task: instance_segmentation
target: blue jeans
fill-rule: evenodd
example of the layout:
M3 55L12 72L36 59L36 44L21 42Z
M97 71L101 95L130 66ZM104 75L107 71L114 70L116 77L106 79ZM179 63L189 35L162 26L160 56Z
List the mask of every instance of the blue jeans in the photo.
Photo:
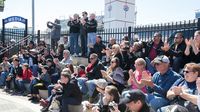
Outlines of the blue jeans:
M27 91L26 90L25 84L30 83L30 80L18 80L19 86L21 91L23 92Z
M156 111L160 108L169 104L169 100L168 100L165 98L153 95L154 94L149 94L145 97L147 97L147 100L150 106Z
M95 32L93 33L88 33L87 36L87 46L90 45L94 45L96 42L96 33ZM89 54L90 50L88 47L88 52Z
M55 86L56 85L49 85L48 88L48 96L50 97L52 95L52 91Z
M78 85L80 89L83 94L87 94L87 90L88 91L86 83L87 79L85 78L79 77L81 78L77 78L78 84Z
M78 41L79 33L70 33L70 50L71 54L75 54L74 53L78 54L79 52L79 48Z
M2 72L0 78L0 86L5 86L6 79L8 75L8 72Z
M38 75L38 69L39 69L38 65L34 64L35 65L31 66L31 70L33 74L34 77L37 77Z
M86 83L86 84L88 88L88 93L90 97L92 97L95 89L96 89L96 87L95 80L88 80Z

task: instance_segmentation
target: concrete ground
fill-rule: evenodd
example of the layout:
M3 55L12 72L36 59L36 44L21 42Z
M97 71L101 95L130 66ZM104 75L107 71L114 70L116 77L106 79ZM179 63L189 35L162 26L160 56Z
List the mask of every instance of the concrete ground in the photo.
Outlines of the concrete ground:
M40 110L42 107L38 105L40 104L34 104L29 101L28 102L28 97L23 96L19 96L13 95L13 96L5 92L4 93L2 89L0 89L0 112L40 112Z

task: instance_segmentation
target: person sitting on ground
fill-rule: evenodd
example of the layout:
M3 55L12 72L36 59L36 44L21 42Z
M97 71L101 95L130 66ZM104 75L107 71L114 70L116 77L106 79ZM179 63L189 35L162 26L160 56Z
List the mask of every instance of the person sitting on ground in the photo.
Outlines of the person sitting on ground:
M108 71L101 70L101 72L103 76L103 78L104 78L108 81L110 85L114 85L119 91L121 93L125 87L124 86L125 83L124 78L123 69L119 66L120 64L120 62L118 58L112 58L110 67L106 70Z
M46 90L47 90L48 87L51 83L51 79L49 74L48 73L48 67L47 65L43 65L42 67L41 65L42 73L39 77L40 78L33 78L30 84L31 94L31 98L28 99L34 102L38 103L40 99L39 93L39 89Z
M125 91L123 92L120 99L120 103L118 104L126 104L127 109L126 110L125 112L155 112L148 104L146 101L146 97L144 93L141 91L137 89L133 90L131 90ZM120 112L116 103L113 107L113 110L110 112Z
M81 64L77 67L77 68L75 73L73 75L78 78L79 77L86 77L85 66Z
M185 52L184 52L186 56L188 56L190 62L200 63L200 57L199 59L200 55L200 49L199 51L200 47L200 30L199 30L195 32L194 35L194 40L193 38L189 39L191 40L185 39L186 47Z
M175 36L174 40L174 44L171 45L171 46L167 43L165 42L163 47L160 48L164 51L164 53L165 55L170 56L170 60L172 64L171 64L174 71L178 73L179 73L180 69L184 66L181 66L185 64L183 59L184 57L184 53L186 46L185 41L184 43L184 38L182 33L177 33Z
M191 95L197 95L198 93L196 83L197 78L200 76L200 65L193 63L190 63L186 64L183 71L184 75L184 78L182 78L176 81L171 88L167 93L167 97L170 101L171 99L171 105L164 107L163 106L160 110L159 108L159 112L164 112L170 108L176 106L176 105L180 105L180 106L184 107L193 112L199 112L199 111L196 105L195 105L188 100L189 99Z
M105 93L105 91L104 91L106 87L108 84L108 82L104 79L99 79L95 81L96 88L96 92L98 95L97 103L91 103L88 101L84 101L82 102L83 106L83 111L86 112L93 110L92 109L92 107L96 106L94 105L99 106L100 101L102 104L103 96Z
M23 73L23 71L21 65L20 65L18 57L14 57L13 60L13 64L9 73L9 74L6 79L6 88L4 89L9 90L11 89L11 84L13 81L14 85L14 89L13 94L17 94L18 91L19 93L19 87L16 82L17 82L16 79L17 77L21 77Z
M105 68L98 58L98 55L94 53L90 55L90 62L86 68L86 78L82 77L77 78L80 88L82 88L81 91L82 93L87 94L88 94L90 98L88 98L92 100L90 100L92 103L93 96L92 98L96 85L95 87L95 83L94 83L96 79L98 79L102 78L101 70L105 70Z
M69 50L64 50L63 53L63 58L60 62L58 58L54 58L54 63L56 64L57 68L60 68L61 70L64 69L65 65L68 64L73 64L73 61L71 56Z
M144 49L144 53L143 57L144 57L147 63L147 70L148 70L152 73L150 74L154 74L156 72L155 68L151 65L151 61L158 56L163 54L162 49L161 51L161 46L163 46L164 42L163 44L162 38L162 34L158 32L154 33L153 39L152 41L145 43L144 41L143 43L144 47L143 45Z
M146 75L142 77L141 82L143 85L147 86L147 90L148 92L147 96L147 100L152 108L156 111L160 108L160 107L165 106L169 104L169 100L166 97L167 92L174 83L177 80L181 78L181 76L169 68L169 66L170 62L168 57L164 55L163 55L156 57L152 62L158 72L154 73L152 77L146 76ZM160 103L157 103L158 102Z
M6 79L9 73L9 72L11 65L9 62L9 61L8 57L4 57L3 60L3 61L0 65L0 67L2 67L0 78L0 86L3 87L5 86Z
M60 62L63 58L63 51L65 50L64 45L65 44L60 44L58 47L58 48L55 52L52 48L51 52L50 52L53 57L57 57L59 60Z
M120 62L119 66L123 69L124 65L123 67L123 61L124 61L122 53L119 45L118 44L114 44L112 47L112 49L106 49L106 60L105 65L108 66L110 65L110 62L112 58L117 57L118 58Z
M20 76L16 77L17 83L20 88L21 92L22 95L26 96L27 95L27 91L25 85L25 84L29 84L33 75L31 69L30 69L28 64L26 63L24 63L22 67L23 71L22 76Z
M82 94L78 86L77 81L75 78L71 78L71 74L68 72L63 72L65 71L61 72L60 84L55 85L54 89L57 90L61 89L62 93L61 91L61 96L57 96L59 97L55 98L61 102L61 112L69 112L68 107L68 105L80 105L82 101Z
M145 87L141 82L142 77L145 75L151 76L150 72L146 70L146 63L144 59L143 58L139 58L135 60L135 64L134 65L136 69L133 73L133 71L131 68L129 71L129 77L128 84L132 86L130 87L133 89L140 89L145 93L147 92Z
M116 87L111 85L110 86L106 86L104 91L104 95L102 99L100 100L98 105L92 108L92 110L96 112L98 110L100 112L110 112L111 107L110 109L109 105L110 107L113 103L117 103L118 105L120 97L120 96L118 91Z
M98 59L102 60L102 57L106 54L101 51L105 50L106 46L104 45L102 41L102 37L99 35L96 36L96 41L94 45L91 49L90 53L96 53L98 55Z

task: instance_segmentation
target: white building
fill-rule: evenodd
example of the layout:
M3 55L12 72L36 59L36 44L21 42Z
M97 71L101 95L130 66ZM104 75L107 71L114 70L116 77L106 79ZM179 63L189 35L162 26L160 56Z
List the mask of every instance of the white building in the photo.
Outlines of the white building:
M105 29L114 28L120 28L124 27L133 26L135 25L136 17L135 4L135 0L105 0L105 7L104 11L105 9L104 18L104 27Z

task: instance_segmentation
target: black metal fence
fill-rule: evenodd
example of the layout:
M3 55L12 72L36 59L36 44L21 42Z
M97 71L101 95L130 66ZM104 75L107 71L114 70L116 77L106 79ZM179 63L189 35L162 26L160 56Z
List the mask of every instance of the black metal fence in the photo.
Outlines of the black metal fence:
M154 33L156 32L160 32L162 35L162 40L165 41L172 41L174 36L176 32L182 32L185 38L188 38L193 37L194 33L196 30L200 30L200 17L199 19L195 19L193 20L176 22L166 23L157 24L147 25L132 27L122 28L108 29L98 30L97 33L98 35L102 36L103 41L106 43L108 43L110 37L114 37L117 41L117 43L120 43L122 39L123 36L128 36L131 42L131 43L136 39L143 41L150 41L152 38ZM49 35L49 33L47 32L38 32L40 40L42 39L48 43L50 42ZM69 35L67 31L63 31L65 32L62 32L62 35Z
M176 32L182 32L185 38L188 38L193 37L194 33L196 30L200 30L200 18L198 19L197 19L186 21L175 22L160 24L148 25L132 27L125 28L109 29L102 30L97 32L98 34L102 36L104 41L108 42L109 38L112 37L116 38L117 42L120 43L122 39L123 36L125 35L129 37L130 41L135 41L133 40L138 39L142 41L150 41L152 38L154 33L156 32L160 32L162 35L162 40L165 41L171 41L173 38Z

